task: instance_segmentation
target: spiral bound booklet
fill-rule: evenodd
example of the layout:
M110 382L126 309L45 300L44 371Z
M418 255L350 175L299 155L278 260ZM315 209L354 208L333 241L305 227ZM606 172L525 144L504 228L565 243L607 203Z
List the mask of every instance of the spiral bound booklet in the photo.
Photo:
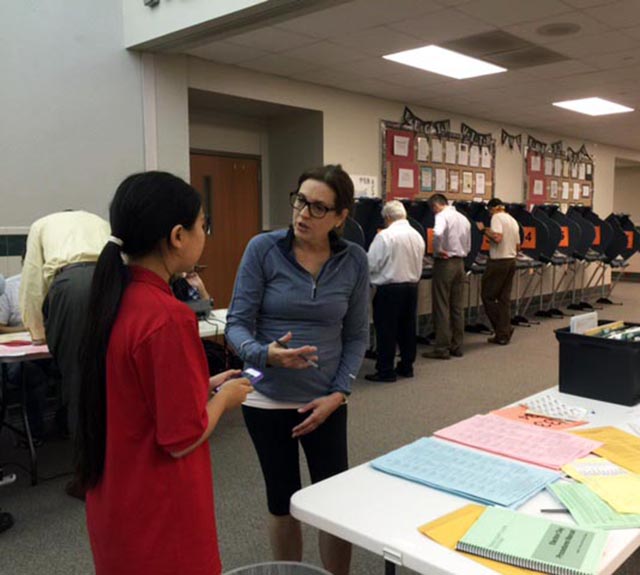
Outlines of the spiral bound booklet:
M554 523L543 518L535 517L501 508L489 507L485 511L458 543L456 549L505 563L556 575L595 575L606 543L607 534L602 531L580 529L566 524Z

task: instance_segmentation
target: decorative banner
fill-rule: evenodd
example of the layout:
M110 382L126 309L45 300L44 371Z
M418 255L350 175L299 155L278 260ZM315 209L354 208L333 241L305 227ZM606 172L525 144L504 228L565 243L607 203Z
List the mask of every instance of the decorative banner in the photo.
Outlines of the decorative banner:
M473 144L477 144L483 146L487 146L492 144L493 138L492 133L484 133L486 134L479 133L465 123L461 123L461 137L463 141L468 141Z
M446 136L450 131L450 120L450 119L437 121L432 123L432 128L438 136Z
M593 160L589 153L588 153L584 143L578 151L573 150L570 146L567 150L566 156L569 161L573 163L584 161L592 162Z
M547 147L547 143L537 140L529 135L527 141L527 147L531 150L537 153L542 154L546 152Z
M564 151L563 150L563 144L562 140L550 144L550 146L552 154L557 155L563 155Z
M584 144L583 144L579 150L578 151L578 155L580 160L584 160L593 161L593 159L588 152Z
M405 106L403 113L401 122L403 126L406 126L417 132L423 132L426 134L428 134L431 128L432 123L429 121L425 121L416 116L409 108Z
M514 147L514 144L517 145L519 150L521 150L521 138L522 138L521 134L515 135L509 134L506 130L502 129L501 136L501 144L504 145L506 141L512 151Z

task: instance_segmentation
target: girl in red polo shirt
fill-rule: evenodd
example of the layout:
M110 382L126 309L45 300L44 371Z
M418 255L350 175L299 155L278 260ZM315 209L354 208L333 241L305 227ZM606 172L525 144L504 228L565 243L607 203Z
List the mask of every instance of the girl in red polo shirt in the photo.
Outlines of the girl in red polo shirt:
M118 188L109 210L112 234L97 263L93 281L86 344L82 354L83 376L80 398L78 478L87 490L86 502L87 522L97 575L176 575L213 575L221 573L215 524L212 479L208 438L224 412L240 405L252 387L246 379L235 379L240 372L229 370L210 379L194 313L184 304L173 297L168 282L173 275L192 270L203 250L207 228L198 192L176 176L158 171L131 175ZM211 397L211 390L224 386Z

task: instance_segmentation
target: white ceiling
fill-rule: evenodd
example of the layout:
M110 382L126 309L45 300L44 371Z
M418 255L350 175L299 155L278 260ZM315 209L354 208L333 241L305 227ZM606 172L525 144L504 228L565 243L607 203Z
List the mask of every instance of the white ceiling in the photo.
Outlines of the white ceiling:
M227 31L223 40L217 39L182 52L214 61L286 77L458 114L491 120L503 125L556 133L564 136L640 150L640 0L353 0L301 16L296 16L237 34ZM500 30L567 56L569 60L473 79L455 80L383 60L383 54ZM605 117L589 117L553 107L552 101L598 96L635 108L635 112ZM541 26L552 23L575 23L581 28L578 32L565 37L547 37L536 32Z

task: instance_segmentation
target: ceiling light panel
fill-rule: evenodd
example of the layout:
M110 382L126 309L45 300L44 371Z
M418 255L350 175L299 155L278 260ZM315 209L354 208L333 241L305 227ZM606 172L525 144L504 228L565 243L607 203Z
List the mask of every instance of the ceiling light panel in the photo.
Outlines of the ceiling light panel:
M457 79L464 79L503 72L507 69L496 65L433 45L387 55L382 58L409 66Z
M559 107L580 113L592 116L598 116L622 113L633 112L634 109L597 97L591 97L582 99L559 102L554 102L553 105Z

